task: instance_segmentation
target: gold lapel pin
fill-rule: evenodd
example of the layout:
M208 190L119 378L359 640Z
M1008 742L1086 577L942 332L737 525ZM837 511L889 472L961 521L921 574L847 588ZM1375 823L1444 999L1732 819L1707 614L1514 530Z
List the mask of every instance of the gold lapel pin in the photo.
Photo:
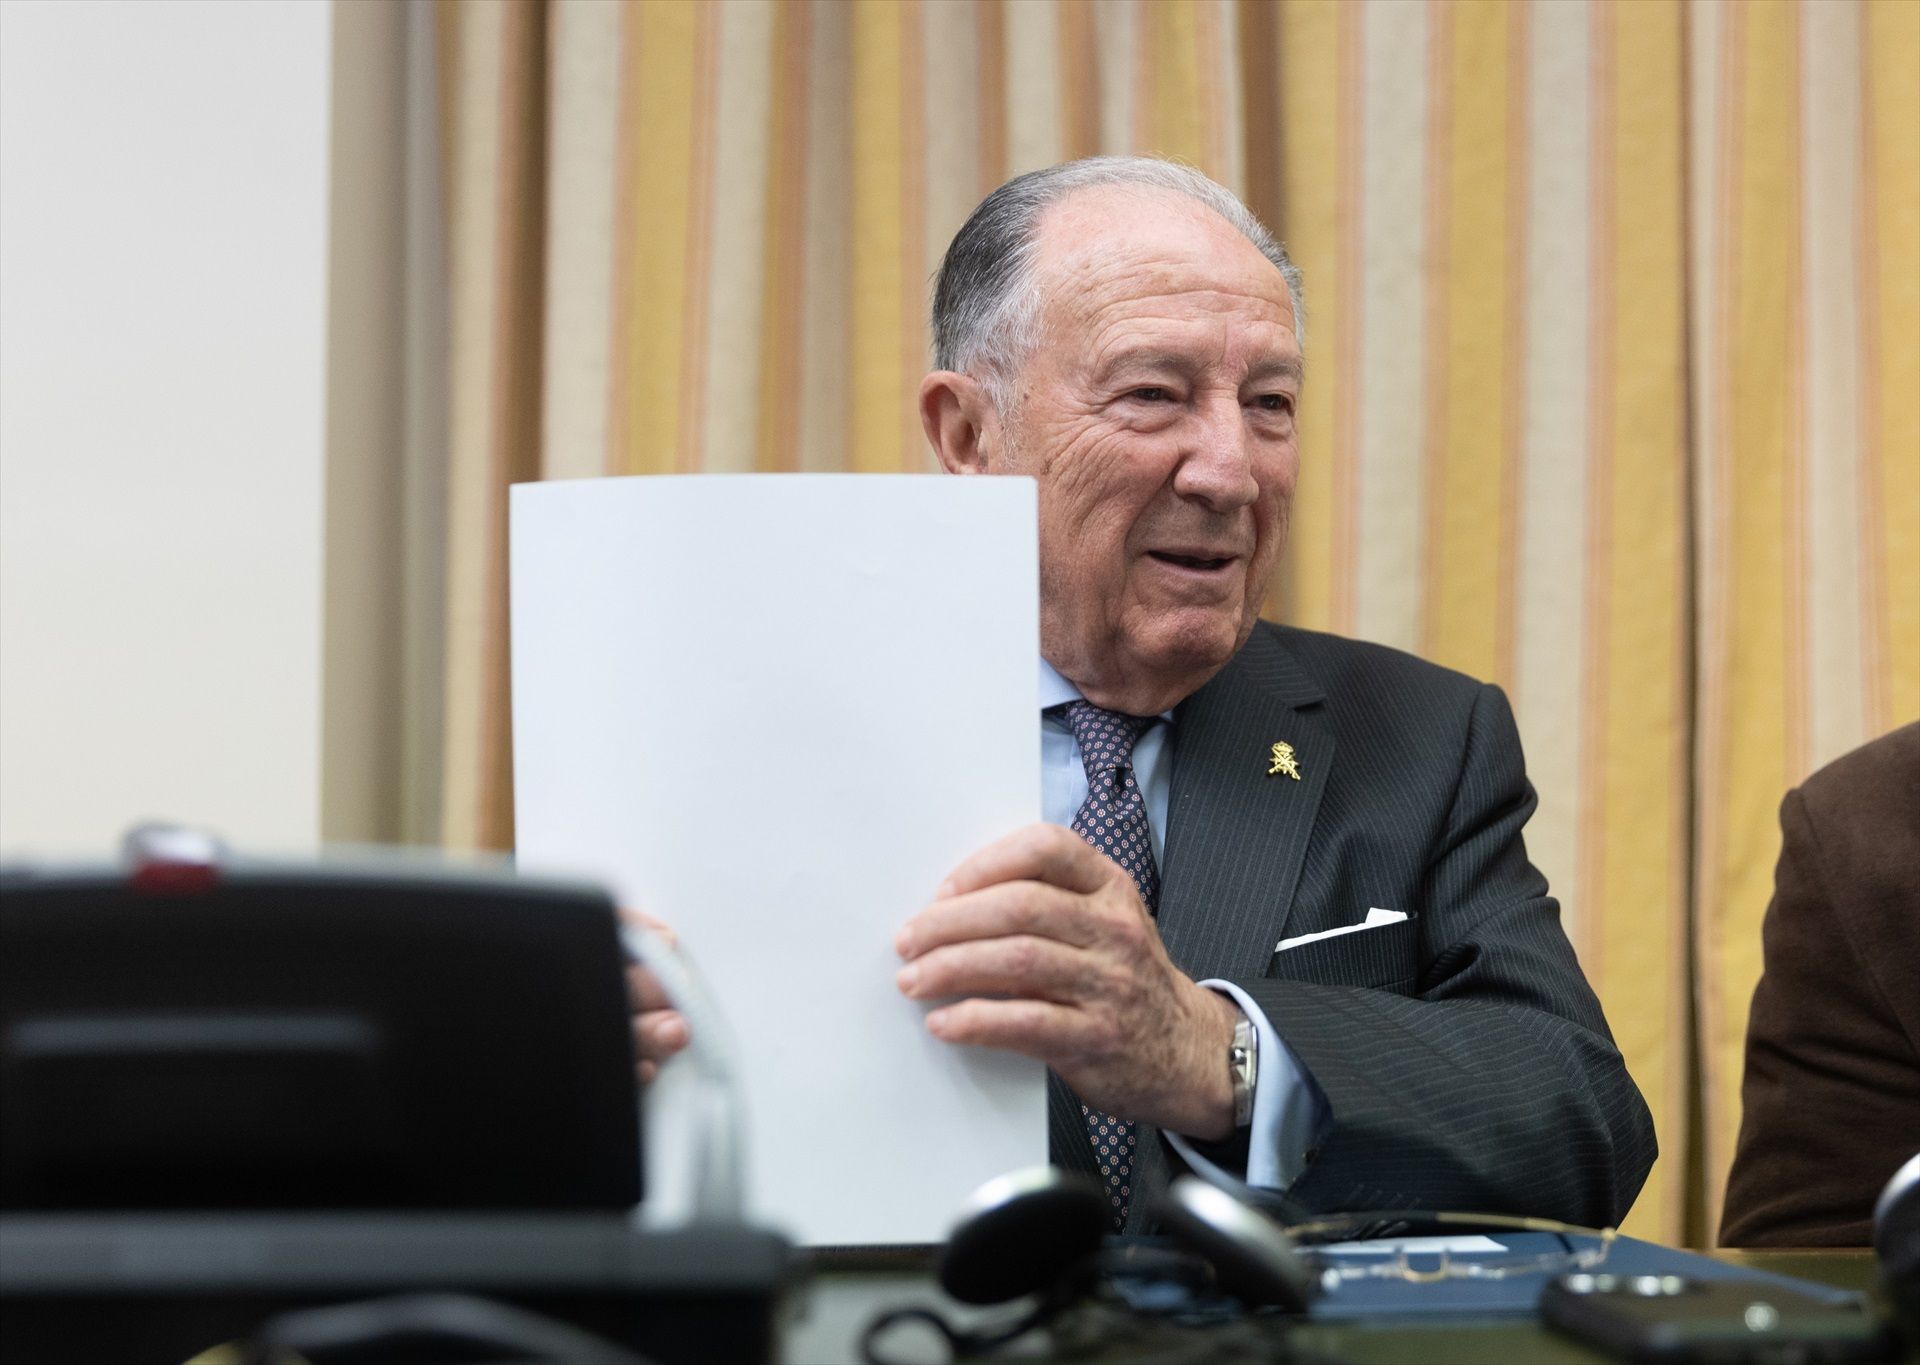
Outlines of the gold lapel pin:
M1285 741L1274 743L1271 750L1271 765L1267 772L1268 777L1284 774L1296 781L1302 780L1302 776L1293 746Z

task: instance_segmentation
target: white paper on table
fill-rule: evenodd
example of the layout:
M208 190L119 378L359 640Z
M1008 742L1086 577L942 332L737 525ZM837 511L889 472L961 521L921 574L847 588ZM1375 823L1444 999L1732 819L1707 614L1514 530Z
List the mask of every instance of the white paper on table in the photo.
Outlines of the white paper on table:
M964 855L1039 817L1036 494L1029 479L907 476L763 475L624 478L520 485L511 490L512 667L517 853L522 868L600 877L628 904L669 920L715 991L741 1052L753 1215L812 1245L942 1241L966 1196L992 1175L1046 1161L1044 1070L1023 1057L938 1043L923 1028L928 1007L898 995L892 937ZM648 1205L673 1205L686 1197L651 1159Z
M1328 1244L1311 1248L1316 1255L1390 1256L1401 1253L1409 1255L1470 1254L1499 1253L1507 1250L1502 1244L1484 1235L1467 1234L1463 1235L1379 1239Z

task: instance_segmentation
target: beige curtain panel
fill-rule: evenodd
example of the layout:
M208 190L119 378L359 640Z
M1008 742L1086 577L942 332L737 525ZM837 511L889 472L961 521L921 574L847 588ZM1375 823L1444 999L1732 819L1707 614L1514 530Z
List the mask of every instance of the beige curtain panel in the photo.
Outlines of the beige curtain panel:
M1741 1049L1785 790L1816 766L1920 713L1920 4L1650 0L850 0L444 0L415 12L427 69L443 306L414 321L432 419L413 424L402 836L465 848L511 846L504 539L506 488L513 480L654 472L932 469L911 401L925 366L928 281L946 242L978 198L1010 174L1096 151L1173 155L1235 188L1278 231L1305 272L1311 325L1301 480L1290 550L1269 605L1278 618L1391 643L1499 683L1513 696L1541 804L1528 839L1656 1118L1663 1155L1627 1228L1665 1241L1707 1242L1737 1127Z

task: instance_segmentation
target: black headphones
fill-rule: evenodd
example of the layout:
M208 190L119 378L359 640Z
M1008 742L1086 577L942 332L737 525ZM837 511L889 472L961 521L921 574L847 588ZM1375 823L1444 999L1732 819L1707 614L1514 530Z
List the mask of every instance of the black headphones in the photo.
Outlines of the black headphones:
M1920 1347L1920 1151L1916 1153L1896 1171L1877 1200L1874 1215L1874 1241L1886 1294L1912 1343Z
M1092 1179L1049 1166L1022 1170L990 1180L970 1198L934 1266L939 1285L953 1298L970 1305L994 1305L1037 1294L1036 1306L1012 1323L985 1334L958 1329L930 1308L906 1308L883 1314L868 1327L862 1345L868 1361L879 1361L876 1338L902 1321L920 1322L941 1333L958 1356L982 1354L1048 1322L1112 1277L1159 1280L1181 1285L1201 1300L1232 1299L1244 1309L1302 1314L1319 1291L1319 1279L1278 1223L1230 1193L1189 1175L1176 1178L1156 1204L1156 1217L1172 1245L1105 1246L1111 1211L1106 1196Z

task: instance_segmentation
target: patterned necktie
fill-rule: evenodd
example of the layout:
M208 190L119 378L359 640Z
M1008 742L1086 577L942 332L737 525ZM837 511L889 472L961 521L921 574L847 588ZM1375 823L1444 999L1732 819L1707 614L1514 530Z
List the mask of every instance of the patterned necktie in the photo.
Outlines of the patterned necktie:
M1156 911L1159 883L1144 800L1131 763L1136 742L1158 719L1109 711L1082 700L1068 704L1064 709L1083 759L1089 790L1070 828L1130 875L1149 914ZM1113 1231L1124 1228L1130 1192L1134 1137L1132 1124L1081 1105L1113 1210Z

